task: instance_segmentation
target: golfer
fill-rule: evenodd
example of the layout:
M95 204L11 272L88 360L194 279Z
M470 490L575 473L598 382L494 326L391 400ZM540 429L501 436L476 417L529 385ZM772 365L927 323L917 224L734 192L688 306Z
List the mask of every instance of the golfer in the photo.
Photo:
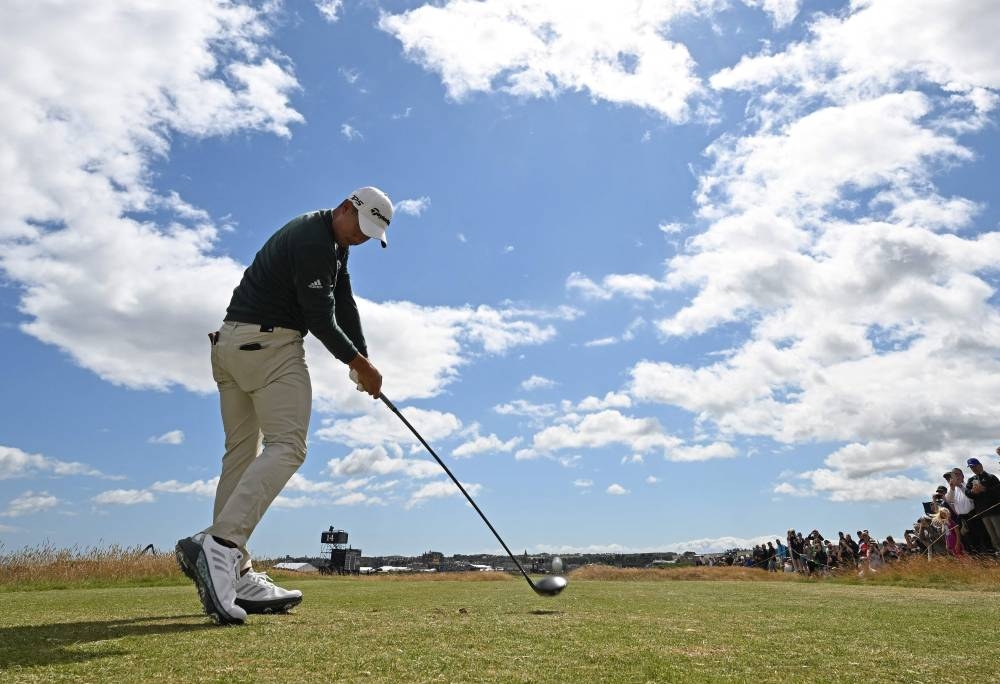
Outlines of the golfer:
M195 582L206 613L220 624L243 624L247 613L284 612L302 601L301 591L278 588L265 573L254 572L246 543L269 506L304 461L312 398L310 378L304 358L303 337L311 331L337 359L348 365L360 388L375 398L380 395L382 377L369 358L347 268L349 249L375 238L386 248L386 232L394 211L387 195L375 187L362 187L334 209L311 212L295 218L271 236L258 253L234 291L221 329L210 334L213 375L219 390L225 438L225 453L215 499L213 524L202 532L178 541L175 554L182 571Z

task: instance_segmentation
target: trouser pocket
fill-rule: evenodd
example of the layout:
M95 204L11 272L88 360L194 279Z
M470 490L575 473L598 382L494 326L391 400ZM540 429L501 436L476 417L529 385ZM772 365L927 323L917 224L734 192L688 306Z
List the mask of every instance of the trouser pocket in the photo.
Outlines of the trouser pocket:
M226 369L245 392L253 392L279 377L289 368L295 365L304 363L302 340L301 335L293 330L277 329L271 333L263 333L256 330L244 332L240 329L231 341L231 345L222 345L221 358Z

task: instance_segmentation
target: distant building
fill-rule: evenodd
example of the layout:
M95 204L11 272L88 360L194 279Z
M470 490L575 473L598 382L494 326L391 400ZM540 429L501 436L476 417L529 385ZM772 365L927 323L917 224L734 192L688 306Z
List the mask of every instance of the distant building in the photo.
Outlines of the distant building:
M439 569L443 563L444 557L443 553L436 551L427 551L420 557L420 561L429 569Z
M319 569L310 563L302 562L281 562L272 566L277 569L296 572L309 573L317 573Z
M354 574L360 572L362 551L359 549L342 549L334 548L331 552L331 570L339 574Z
M324 573L355 574L360 571L362 554L361 549L354 549L347 546L348 534L345 530L336 529L331 525L328 530L321 533L322 554L330 560L321 566Z

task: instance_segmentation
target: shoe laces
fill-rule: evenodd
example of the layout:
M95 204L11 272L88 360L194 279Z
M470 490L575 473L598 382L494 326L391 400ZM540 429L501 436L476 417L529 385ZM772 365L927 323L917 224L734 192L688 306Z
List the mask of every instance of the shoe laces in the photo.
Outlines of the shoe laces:
M240 571L242 564L242 554L236 549L232 549L231 559L233 564L233 572L230 578L231 585L234 591L236 591L237 585L240 575Z
M246 574L252 582L262 584L274 585L273 581L266 572L256 572L253 570L249 570Z

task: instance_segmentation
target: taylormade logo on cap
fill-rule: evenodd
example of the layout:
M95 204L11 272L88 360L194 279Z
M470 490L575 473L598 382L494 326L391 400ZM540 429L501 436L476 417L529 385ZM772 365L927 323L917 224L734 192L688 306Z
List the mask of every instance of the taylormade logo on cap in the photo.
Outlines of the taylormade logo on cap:
M371 238L377 239L381 242L383 247L387 246L386 230L390 224L393 213L393 206L387 195L378 188L367 186L358 189L353 192L349 199L358 210L359 223L362 233Z

